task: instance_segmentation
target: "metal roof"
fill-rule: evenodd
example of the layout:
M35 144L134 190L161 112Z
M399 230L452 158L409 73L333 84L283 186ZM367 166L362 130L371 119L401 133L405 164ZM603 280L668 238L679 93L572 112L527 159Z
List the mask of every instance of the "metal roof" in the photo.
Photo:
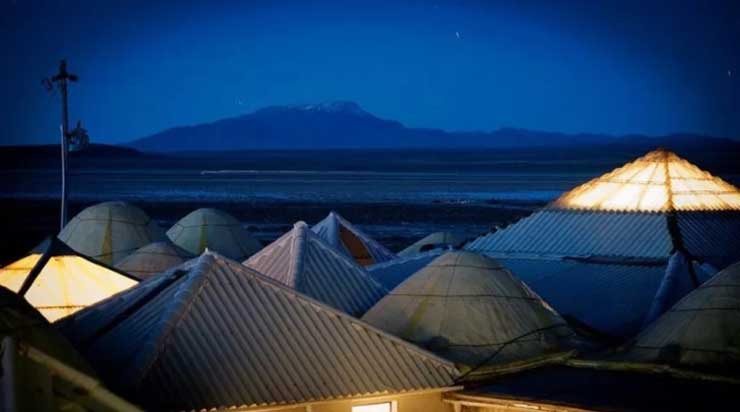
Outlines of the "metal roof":
M396 255L334 211L331 211L327 217L312 227L312 230L329 244L349 256L353 256L349 246L342 241L341 228L343 228L355 235L366 249L370 256L373 263L378 263L393 259L397 256Z
M691 255L712 264L715 268L720 270L740 260L740 213L736 212L682 212L677 214L677 221L684 244Z
M543 209L517 222L506 228L474 240L465 249L490 254L500 253L549 256L625 256L641 258L665 258L670 254L673 246L664 215L659 213L610 212L577 211Z
M353 260L332 247L311 231L304 222L297 222L293 229L244 262L244 264L273 279L331 306L359 317L387 293L386 289Z
M366 268L369 273L388 290L390 291L416 272L424 267L430 262L442 254L445 250L440 248L403 257L398 258L381 263L369 266Z
M667 263L641 264L619 264L589 263L575 260L545 259L496 258L528 285L563 316L571 316L597 330L616 336L632 336L642 328L644 318L651 305L663 278Z
M459 373L451 363L292 290L238 263L211 252L207 252L194 261L143 282L137 287L72 316L58 326L101 371L113 387L153 409L176 410L270 406L449 387Z

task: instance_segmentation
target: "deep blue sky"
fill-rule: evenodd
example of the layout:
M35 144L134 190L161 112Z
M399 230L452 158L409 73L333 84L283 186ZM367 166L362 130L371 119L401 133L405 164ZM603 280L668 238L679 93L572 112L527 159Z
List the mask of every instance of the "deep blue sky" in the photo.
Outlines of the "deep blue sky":
M487 130L508 126L552 131L661 134L684 131L740 138L740 1L519 1L503 2L441 1L231 2L214 0L206 2L140 0L68 1L1 0L0 119L4 125L0 144L56 142L58 138L59 101L45 92L39 80L55 71L59 58L66 57L81 80L71 91L71 119L82 118L95 142L122 142L177 125L192 124L242 114L267 105L316 102L338 99L353 100L380 117L398 120L409 126L436 127L453 130Z

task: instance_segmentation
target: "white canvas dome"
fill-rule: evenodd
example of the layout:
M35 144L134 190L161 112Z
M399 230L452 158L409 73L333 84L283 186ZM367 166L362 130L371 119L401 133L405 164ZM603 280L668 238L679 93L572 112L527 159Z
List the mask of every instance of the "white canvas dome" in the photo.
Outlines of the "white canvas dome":
M524 284L493 259L470 252L447 252L402 283L368 311L362 320L404 339L421 345L449 359L469 365L508 363L559 351L562 338L571 336L572 332L561 317Z
M141 247L154 241L161 240L164 235L163 230L143 211L137 207L128 203L117 201L96 204L85 209L75 216L64 228L59 234L59 238L69 246L78 252L107 264L113 264Z
M217 252L229 258L240 261L245 259L262 249L262 245L245 229L237 219L225 212L211 208L201 208L190 213L174 224L167 232L167 237L176 245L195 255L200 255L207 249Z

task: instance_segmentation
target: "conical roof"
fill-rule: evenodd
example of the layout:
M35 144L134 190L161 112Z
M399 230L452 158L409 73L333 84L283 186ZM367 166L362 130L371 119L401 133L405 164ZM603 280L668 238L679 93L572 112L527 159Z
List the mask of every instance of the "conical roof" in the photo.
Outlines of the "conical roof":
M737 375L740 364L740 263L736 263L717 274L697 289L687 295L640 334L626 356L630 360L670 364L676 366L696 367L717 370L725 370Z
M368 311L363 320L404 339L424 346L451 360L473 366L499 364L530 358L559 350L561 339L571 336L572 332L563 319L532 291L495 260L474 253L458 251L444 254L402 283Z
M168 241L160 241L151 243L139 249L116 264L116 268L134 276L140 279L144 279L163 272L181 264L195 256L181 248Z
M163 230L144 212L136 206L119 201L96 204L85 209L75 216L63 229L59 234L59 238L73 249L85 255L107 264L113 264L139 248L151 242L163 239Z
M0 285L21 295L51 322L66 316L137 284L139 281L127 274L102 264L75 252L56 238L49 238L27 256L0 269Z
M606 174L592 180L564 194L551 205L555 208L597 210L654 212L686 211L740 210L740 190L731 184L701 169L673 153L662 149L658 149Z
M244 262L244 264L281 283L340 310L356 316L361 316L386 293L386 290L352 259L339 252L313 233L304 222L297 222L293 229Z
M394 254L337 213L332 210L327 217L312 227L312 230L329 244L354 259L362 266L366 266L390 260L396 257Z
M119 391L139 400L152 410L204 410L245 409L414 391L452 386L458 373L452 364L286 287L239 263L207 251L194 261L143 282L139 286L65 320L59 327L100 370Z
M199 255L207 249L217 252L232 259L241 261L252 255L261 249L262 245L245 229L237 219L225 212L211 208L201 208L190 213L174 224L167 232L167 236L173 243L194 255Z
M699 266L708 268L708 274L740 260L740 211L736 202L738 189L665 150L656 150L625 166L570 191L551 204L507 227L481 237L466 245L464 249L485 254L502 262L560 313L574 318L601 332L624 338L633 337L640 331L647 313L650 318L664 309L658 303L679 298L690 289L670 286L675 273L668 270L671 259L678 253L690 258L693 263L682 265L690 276L696 278ZM670 299L664 300L658 289L670 291Z
M407 256L422 252L434 248L460 247L467 240L466 236L460 234L448 232L434 232L415 242L397 254L400 256Z

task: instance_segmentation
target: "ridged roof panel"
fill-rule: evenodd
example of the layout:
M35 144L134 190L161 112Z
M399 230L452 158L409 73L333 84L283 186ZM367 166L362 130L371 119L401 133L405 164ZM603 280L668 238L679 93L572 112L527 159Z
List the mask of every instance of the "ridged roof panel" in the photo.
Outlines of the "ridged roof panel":
M380 263L385 261L394 259L396 255L368 235L334 211L332 211L327 217L312 227L311 229L329 244L346 254L352 257L351 247L345 244L342 239L341 232L342 228L346 229L357 237L362 243L371 257L372 263Z
M148 290L133 290L76 315L61 327L66 335L86 349L84 353L101 368L118 389L140 400L146 400L148 407L169 410L182 410L279 405L446 387L451 386L458 373L452 364L281 285L244 266L212 253L206 253L184 270L172 270L142 283ZM109 310L115 313L102 323L100 313Z
M356 316L361 316L386 293L385 288L353 260L329 245L309 229L305 223L297 222L292 230L244 262L244 264L277 281L340 310Z
M624 256L640 258L667 258L673 247L671 237L667 227L665 214L649 213L571 211L544 209L517 222L506 228L479 238L467 245L465 249L488 254L517 254L550 256Z
M667 262L659 262L639 264L591 263L576 260L500 258L496 258L528 285L563 316L571 316L593 328L615 336L632 336L639 331L665 274Z

